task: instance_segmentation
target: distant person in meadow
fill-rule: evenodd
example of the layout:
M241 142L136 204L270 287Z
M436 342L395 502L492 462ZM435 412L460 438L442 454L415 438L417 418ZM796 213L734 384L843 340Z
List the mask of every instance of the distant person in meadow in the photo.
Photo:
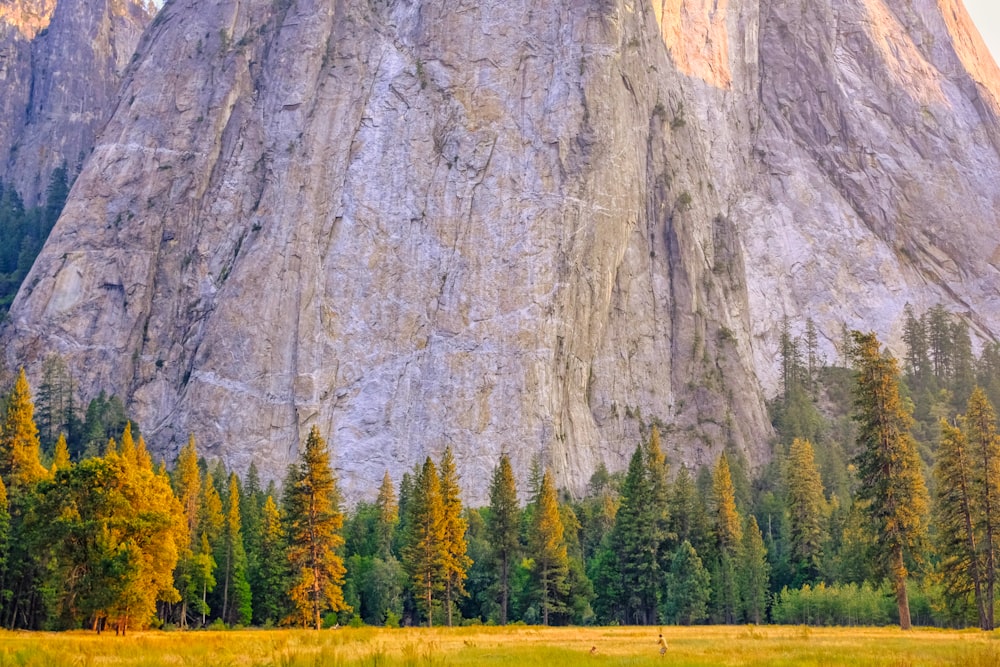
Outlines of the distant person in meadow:
M661 657L664 656L667 650L667 643L663 636L661 631L658 640L658 645L660 649L659 652Z

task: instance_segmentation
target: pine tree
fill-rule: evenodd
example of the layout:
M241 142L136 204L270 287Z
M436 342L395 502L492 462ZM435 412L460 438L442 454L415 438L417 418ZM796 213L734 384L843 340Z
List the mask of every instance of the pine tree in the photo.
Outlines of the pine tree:
M685 539L681 543L671 559L671 565L663 608L663 616L668 622L683 625L690 625L701 621L707 617L707 607L711 592L711 578L709 573L704 567L701 559L691 543Z
M427 620L428 627L433 626L433 613L435 605L435 594L443 590L446 573L445 565L446 555L444 550L446 529L443 500L440 489L440 479L432 460L428 456L419 474L414 481L411 498L408 503L409 540L403 552L403 562L412 580L414 591L418 596Z
M564 537L564 528L561 520L556 493L551 474L547 469L543 474L536 503L529 541L535 579L535 590L541 611L544 625L548 625L551 615L566 612L565 598L568 592L567 576L569 567L567 549Z
M755 624L761 624L764 618L767 596L769 589L769 567L762 535L755 517L751 515L746 522L740 549L738 574L742 612L745 619Z
M378 555L382 560L386 560L390 557L396 528L399 523L399 508L390 476L386 470L376 501L376 506L378 513L377 531Z
M724 452L720 457L713 475L713 504L715 512L714 521L719 558L718 564L714 571L713 582L713 590L716 595L716 612L722 622L729 624L737 622L739 611L739 593L735 575L736 565L743 536L742 531L742 520L735 505L735 491L730 472L727 456Z
M907 376L911 383L911 389L920 391L927 390L931 369L926 328L923 318L916 317L911 304L907 303L904 308L904 314L905 318L903 339L907 349L905 361L905 368Z
M303 453L285 492L287 531L289 546L287 553L292 576L289 594L299 621L304 625L312 625L318 631L321 627L321 614L326 610L337 612L351 610L344 600L342 588L346 571L342 558L338 552L344 542L341 532L343 525L343 516L340 510L340 498L335 478L331 469L327 447L317 427L313 426L307 439Z
M251 592L247 577L247 559L243 542L240 503L241 495L239 481L235 473L231 473L223 533L224 555L223 583L224 587L223 596L222 619L229 625L248 625L252 616Z
M450 446L444 450L440 467L440 490L443 508L444 534L444 601L448 626L452 626L452 603L460 596L467 595L464 585L471 562L467 555L467 545L465 537L467 523L463 516L456 467Z
M187 539L180 549L176 585L182 596L181 607L179 613L179 625L183 628L187 627L188 609L200 607L195 601L200 601L203 590L204 577L196 576L200 567L204 567L204 558L200 563L195 560L200 555L201 537L198 527L201 487L201 475L198 463L194 438L191 434L187 444L181 449L172 474L172 484L175 494L181 505L187 530Z
M617 513L610 541L614 548L615 555L613 576L620 584L614 588L622 597L615 605L624 611L624 622L632 624L647 624L655 622L660 578L659 559L660 534L656 527L663 514L663 510L659 511L654 501L649 466L643 448L640 444L633 454L621 491L621 503Z
M36 416L40 439L43 449L48 452L60 434L68 434L73 420L73 383L65 362L59 355L53 354L45 359L42 366L42 377L35 400Z
M711 541L709 523L704 505L701 501L694 481L686 468L681 467L674 480L671 491L668 514L668 535L677 547L685 540L689 541L699 554L708 552Z
M878 340L873 333L865 334L854 331L856 380L854 418L859 425L858 444L860 451L856 461L860 483L858 498L867 503L867 514L872 532L880 537L878 544L895 589L901 627L908 630L911 625L906 585L907 571L905 560L906 551L917 551L925 535L928 499L915 442L909 432L911 421L899 397L897 364L893 358L882 354Z
M197 519L198 539L198 565L197 579L201 596L199 607L202 614L202 623L204 625L206 614L211 611L206 594L213 591L217 582L215 575L221 559L222 534L224 523L223 504L217 489L210 476L205 475L202 479ZM207 546L207 555L211 557L211 585L207 577L202 576L201 571L209 563L204 550Z
M0 432L0 476L5 484L12 499L16 498L36 482L48 477L48 472L40 462L40 447L37 428L33 419L33 406L29 385L22 367L8 401L6 419Z
M503 453L494 472L490 488L490 513L488 522L494 560L498 569L497 576L500 593L500 625L507 625L510 596L511 565L519 549L520 511L517 498L516 484L509 457Z
M288 575L284 533L278 508L272 496L267 494L262 512L259 566L255 571L252 584L254 621L260 624L274 624L283 618L285 610L285 594Z
M926 318L927 339L932 365L933 374L939 386L944 386L948 383L952 370L951 316L942 304L937 304L928 311Z
M207 532L202 531L200 537L197 551L192 559L192 565L191 584L194 590L200 592L200 597L194 598L192 602L192 606L196 612L201 614L201 626L206 625L207 615L210 610L207 600L208 593L213 591L217 583L214 576L217 566Z
M796 438L792 443L786 464L786 480L788 499L791 557L793 572L793 585L799 588L802 584L815 582L819 576L822 568L822 548L824 540L824 513L825 503L821 478L815 463L812 444L807 440Z
M943 420L940 425L941 437L935 468L936 492L935 513L939 552L942 558L941 568L947 593L951 598L965 599L971 589L976 604L980 628L990 630L986 600L984 596L985 566L982 549L982 536L979 529L981 519L978 504L979 494L976 488L977 464L963 431Z
M985 602L988 630L995 627L994 619L996 571L998 566L996 552L1000 547L997 543L1000 530L1000 438L998 434L996 412L983 391L977 387L970 397L962 422L971 454L975 459L973 480L978 519L974 527L981 536L985 582Z
M70 467L71 463L65 434L60 433L54 447L52 463L50 467L50 473L53 477L60 469L65 469Z

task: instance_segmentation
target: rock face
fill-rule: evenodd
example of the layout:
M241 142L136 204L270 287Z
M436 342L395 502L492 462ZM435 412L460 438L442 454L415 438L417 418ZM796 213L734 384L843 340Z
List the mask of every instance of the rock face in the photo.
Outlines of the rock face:
M330 2L317 0L173 0L160 12L123 84L119 105L86 163L65 211L13 306L4 339L10 361L34 363L53 349L68 357L86 394L105 388L126 396L151 445L169 459L193 431L203 451L243 470L254 459L268 476L280 477L313 423L327 435L349 497L368 495L387 467L395 475L451 444L471 500L482 502L496 458L506 450L523 475L534 455L555 469L563 484L579 490L599 461L621 469L648 424L661 423L672 462L709 464L724 446L737 447L754 465L763 459L769 434L758 377L769 383L775 329L783 316L813 315L832 339L842 322L887 332L904 300L974 306L980 336L1000 331L994 249L997 237L995 71L970 65L984 51L960 6L940 8L932 2L839 1L564 0Z
M919 312L939 302L965 318L979 339L1000 335L1000 104L1000 72L958 0L895 2L885 0L798 2L771 0L762 3L761 38L762 120L757 146L762 171L759 188L739 204L738 224L744 233L757 368L768 389L775 389L776 369L773 362L782 315L802 319L810 314L827 337L826 351L831 359L842 326L875 330L886 340L900 343L903 307L909 300Z
M14 185L28 207L42 200L52 171L65 162L71 175L75 175L93 146L96 135L114 109L121 78L133 55L142 32L156 9L143 0L13 0L0 7L0 150L0 180Z

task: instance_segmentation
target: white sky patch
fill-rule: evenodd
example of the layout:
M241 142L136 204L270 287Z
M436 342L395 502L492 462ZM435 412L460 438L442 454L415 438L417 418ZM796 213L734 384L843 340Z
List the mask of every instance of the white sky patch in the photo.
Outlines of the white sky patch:
M963 0L968 11L992 53L994 60L1000 63L1000 2L996 0Z

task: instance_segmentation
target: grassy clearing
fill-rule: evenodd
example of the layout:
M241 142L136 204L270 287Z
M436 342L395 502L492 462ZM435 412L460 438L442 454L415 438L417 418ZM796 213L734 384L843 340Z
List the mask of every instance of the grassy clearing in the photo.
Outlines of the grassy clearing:
M549 667L555 665L634 666L655 665L735 665L878 666L899 667L937 665L980 667L1000 665L1000 634L971 631L916 630L905 633L895 629L875 628L717 627L663 628L670 647L664 659L657 654L657 628L505 628L407 629L395 630L346 628L334 631L267 630L136 633L124 638L83 633L0 633L0 666L28 667L58 665L116 667L203 666L336 667L340 666L407 667L470 665L525 667Z

